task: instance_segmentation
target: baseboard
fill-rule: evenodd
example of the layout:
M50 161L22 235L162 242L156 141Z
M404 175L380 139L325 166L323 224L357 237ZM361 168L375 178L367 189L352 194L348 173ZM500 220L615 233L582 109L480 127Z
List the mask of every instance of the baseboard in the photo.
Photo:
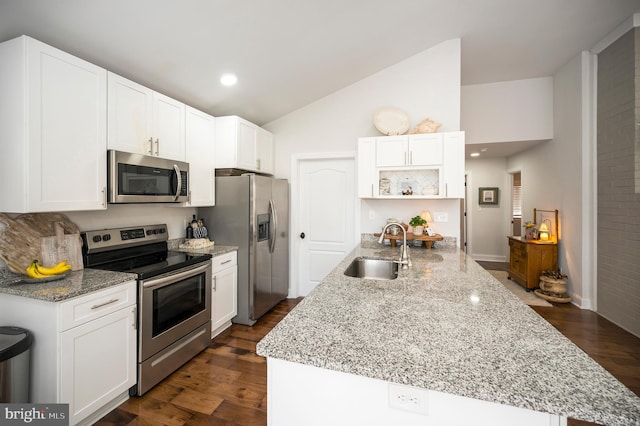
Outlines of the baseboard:
M469 255L476 261L497 262L507 262L508 258L505 256L496 255L482 254L474 254L476 253Z

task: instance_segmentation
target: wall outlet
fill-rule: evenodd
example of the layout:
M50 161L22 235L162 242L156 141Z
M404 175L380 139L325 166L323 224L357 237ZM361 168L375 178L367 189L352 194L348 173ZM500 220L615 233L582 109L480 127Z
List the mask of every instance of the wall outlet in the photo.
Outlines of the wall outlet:
M428 390L404 385L390 383L388 387L388 391L389 407L392 408L411 412L426 415L428 415Z
M448 222L448 213L446 212L435 212L434 215L434 221L437 222Z

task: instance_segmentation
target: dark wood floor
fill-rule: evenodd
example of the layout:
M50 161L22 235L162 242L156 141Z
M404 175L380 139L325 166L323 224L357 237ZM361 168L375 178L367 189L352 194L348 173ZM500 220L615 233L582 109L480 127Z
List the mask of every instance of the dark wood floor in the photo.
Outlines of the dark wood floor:
M252 327L235 324L214 339L209 347L142 397L133 397L105 416L95 425L266 425L266 360L255 354L255 346L301 299L289 299L282 302ZM580 309L570 304L554 304L553 307L531 307L538 313L640 397L640 339L623 330L593 312ZM483 263L483 267L490 269L503 269L505 264ZM569 426L584 426L593 424L569 419Z

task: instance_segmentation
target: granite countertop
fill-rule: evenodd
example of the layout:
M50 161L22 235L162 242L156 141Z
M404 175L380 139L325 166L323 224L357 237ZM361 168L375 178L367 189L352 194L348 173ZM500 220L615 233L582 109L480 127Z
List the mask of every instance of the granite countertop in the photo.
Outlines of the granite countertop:
M413 266L407 270L401 270L396 280L387 281L350 278L342 273L356 256L376 258L397 258L400 250L370 243L363 243L355 249L286 317L256 346L259 355L397 383L609 425L640 425L640 399L529 307L522 302L473 260L457 249L410 249Z
M129 281L138 279L135 274L88 269L71 272L64 279L42 283L26 283L18 282L20 279L25 277L10 271L5 267L0 270L0 293L9 294L52 302L59 302Z
M85 269L69 273L66 277L60 280L41 283L28 283L20 282L21 279L26 277L12 272L7 268L0 268L0 293L10 294L25 297L53 302L60 302L75 297L137 279L136 274L89 269ZM209 248L184 250L178 248L176 242L175 247L170 246L171 250L195 253L208 253L217 256L236 250L235 246L221 246L215 245Z

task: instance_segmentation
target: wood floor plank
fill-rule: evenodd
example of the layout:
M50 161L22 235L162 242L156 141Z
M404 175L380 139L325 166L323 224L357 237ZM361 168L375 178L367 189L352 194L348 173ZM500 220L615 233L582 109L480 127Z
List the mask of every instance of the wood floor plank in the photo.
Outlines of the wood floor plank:
M143 425L223 425L262 426L267 424L267 405L266 360L255 354L255 346L278 322L300 302L300 298L285 300L262 318L252 327L235 324L214 339L209 347L142 397L132 397L95 424L99 426L124 425L138 426ZM571 304L553 304L553 307L531 307L540 315L640 397L640 339L632 335L594 312L582 310ZM497 262L480 262L485 269L506 270L509 264ZM594 426L590 423L569 419L568 426Z

